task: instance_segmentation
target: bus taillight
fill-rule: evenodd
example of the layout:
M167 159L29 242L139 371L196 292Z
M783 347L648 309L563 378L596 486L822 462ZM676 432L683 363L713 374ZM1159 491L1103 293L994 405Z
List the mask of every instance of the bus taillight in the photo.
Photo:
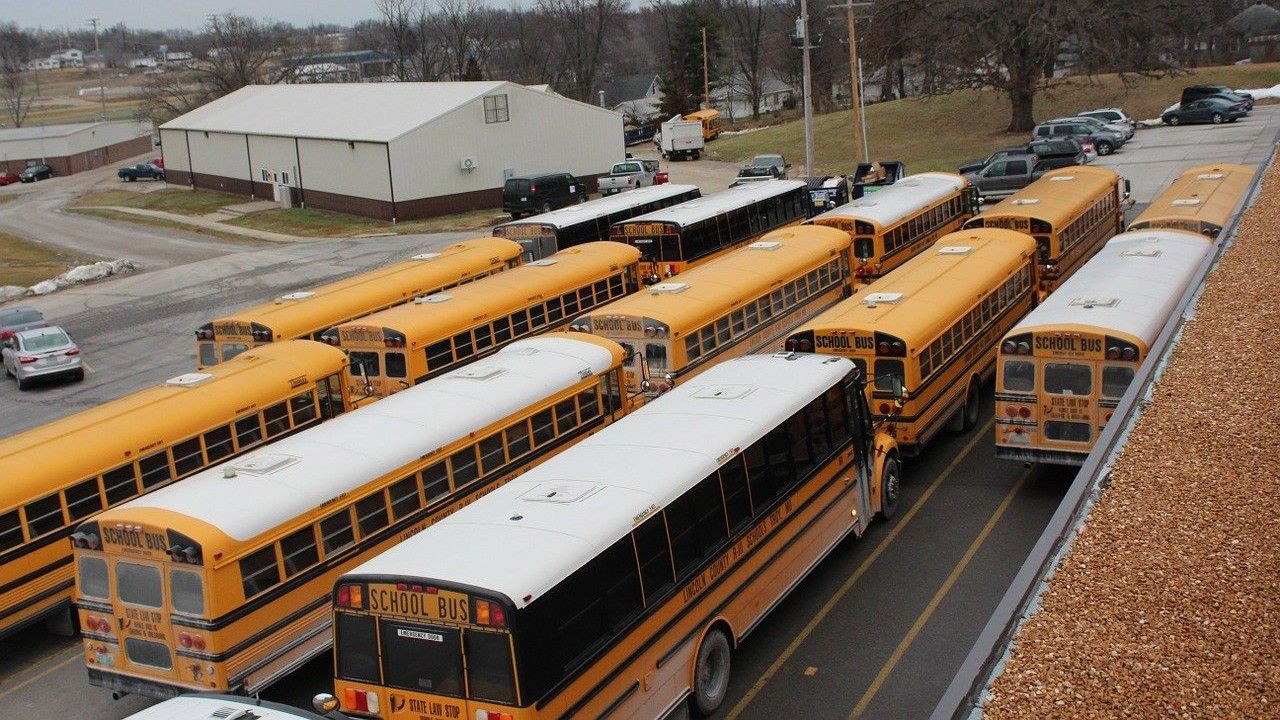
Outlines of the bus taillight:
M179 645L185 649L193 649L199 651L206 649L206 641L201 635L195 635L185 632L181 632L178 636Z
M476 710L476 720L512 720L513 716L509 713L497 711L483 710Z
M378 697L376 693L368 691L352 689L345 689L344 696L345 709L353 711L372 713L378 713L380 708Z
M476 616L478 624L483 625L497 627L506 627L505 610L497 603L479 599L476 602Z
M195 330L196 340L214 340L214 332L212 323L206 323Z
M336 595L336 600L339 607L358 609L363 609L363 591L361 585L343 585L338 587Z

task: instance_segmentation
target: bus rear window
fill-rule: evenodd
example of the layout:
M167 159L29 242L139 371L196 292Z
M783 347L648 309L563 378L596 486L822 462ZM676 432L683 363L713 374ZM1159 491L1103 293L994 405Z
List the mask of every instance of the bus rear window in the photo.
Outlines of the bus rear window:
M1124 366L1108 366L1103 368L1102 377L1102 396L1108 398L1121 398L1134 378L1134 368Z
M378 654L376 628L376 619L372 617L336 613L334 634L335 640L337 664L336 671L338 676L344 679L360 682L379 683Z
M515 680L508 634L502 633L467 630L465 636L469 689L471 698L511 705L516 704Z
M1017 392L1030 392L1034 390L1035 384L1035 364L1029 361L1019 360L1006 360L1003 369L1003 377L1004 389Z
M350 372L353 377L361 377L366 376L371 378L380 376L380 368L379 355L375 352L353 351L349 353L350 361Z
M386 685L401 689L453 697L462 697L464 693L463 680L463 660L459 629L453 628L392 622L383 619L380 627L384 680Z
M158 608L163 606L162 576L158 567L121 562L116 565L117 594L122 602L145 607Z
M882 391L893 391L895 377L900 384L904 382L904 363L900 360L889 360L881 359L875 361L874 371L875 375L875 389Z
M1092 391L1092 370L1089 366L1073 363L1046 363L1044 374L1045 392L1051 394L1081 396L1089 396Z

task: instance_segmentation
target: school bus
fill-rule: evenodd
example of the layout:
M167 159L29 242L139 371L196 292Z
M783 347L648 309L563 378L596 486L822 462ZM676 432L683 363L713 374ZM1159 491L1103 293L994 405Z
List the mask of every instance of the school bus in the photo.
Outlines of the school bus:
M1190 231L1214 238L1219 234L1248 190L1256 170L1253 166L1224 163L1194 167L1187 170L1149 205L1129 226L1129 230L1156 229L1160 228Z
M653 284L750 242L765 232L798 223L806 218L811 207L805 181L767 180L748 183L615 224L611 231L611 239L634 246L642 253L640 271L645 283Z
M708 715L721 705L730 680L731 652L845 536L862 534L875 514L893 511L881 498L882 487L897 486L899 466L890 440L875 434L861 387L862 378L848 359L780 352L726 361L416 536L343 575L334 587L336 693L316 696L314 705L359 717L495 719L660 718L689 698L695 712Z
M639 251L619 243L604 241L579 245L488 278L442 293L434 294L331 328L322 339L347 351L351 362L346 375L347 388L357 404L398 392L490 354L514 340L558 328L584 310L589 310L637 290Z
M339 574L407 538L613 421L625 412L620 388L622 351L615 343L588 335L558 334L516 342L489 358L446 375L111 510L79 526L72 538L76 546L76 598L90 683L117 691L164 697L197 690L254 694L332 645L329 593Z
M1081 466L1152 346L1212 248L1212 241L1195 232L1158 229L1127 232L1115 237L1058 290L1004 335L999 350L996 395L996 456L1004 459Z
M1129 204L1129 182L1110 169L1098 167L1074 166L1048 171L1042 177L1003 201L983 211L965 223L964 229L987 227L1011 229L1033 236L1036 243L1037 301L1042 300L1089 259L1109 239L1123 230L1124 210Z
M325 330L344 322L516 266L520 260L520 247L512 241L489 237L465 240L434 251L415 255L411 259L315 288L281 295L271 302L202 325L195 331L198 368L205 368L227 360L253 347L288 339L319 339Z
M678 276L574 319L569 329L601 335L621 344L626 354L627 388L630 393L653 397L724 359L777 347L791 329L847 296L850 290L850 237L833 227L797 226L765 234L759 240Z
M524 250L523 257L527 261L546 257L560 250L587 242L610 239L610 229L613 224L701 197L701 191L696 185L666 184L647 186L569 206L538 215L501 224L494 228L493 235L518 242Z
M913 455L949 423L954 431L970 431L978 422L981 384L994 373L996 344L1033 306L1035 241L1021 233L1000 229L975 229L948 234L929 249L798 329L786 342L786 349L846 356L873 380L867 385L874 416L896 440L903 455Z
M310 341L292 341L255 349L205 372L184 374L156 386L0 440L0 578L0 636L68 609L72 587L71 548L66 540L76 524L93 515L252 448L342 413L345 403L340 375L347 362L341 351Z
M683 119L687 121L695 121L701 123L704 141L711 141L718 137L721 129L721 114L719 110L711 109L701 109L683 116Z
M854 273L859 280L866 281L882 276L933 244L942 236L959 229L964 222L973 216L977 206L976 192L963 176L942 172L930 172L908 176L874 193L852 201L817 216L808 222L840 229L854 238L853 247L857 262Z

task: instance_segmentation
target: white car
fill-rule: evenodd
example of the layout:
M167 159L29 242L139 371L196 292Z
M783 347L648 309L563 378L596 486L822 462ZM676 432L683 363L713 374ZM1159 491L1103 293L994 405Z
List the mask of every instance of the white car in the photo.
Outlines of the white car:
M84 370L80 350L64 330L55 326L18 331L3 341L0 351L6 373L16 379L19 390L27 390L33 379L52 376L69 376L76 381L84 380Z
M170 699L130 716L125 720L323 720L340 715L320 715L276 703L257 700L251 698L209 693L185 695Z

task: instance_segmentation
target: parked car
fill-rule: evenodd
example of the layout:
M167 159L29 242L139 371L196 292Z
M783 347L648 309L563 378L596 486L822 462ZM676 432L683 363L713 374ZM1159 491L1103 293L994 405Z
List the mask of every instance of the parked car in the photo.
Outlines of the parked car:
M1033 154L1007 156L996 161L976 172L965 174L966 179L975 187L980 199L984 201L1010 195L1028 185L1042 175L1047 169L1037 156Z
M790 166L781 154L762 154L754 157L740 168L737 177L748 177L767 176L776 179L785 179Z
M1164 113L1161 118L1164 123L1168 125L1203 123L1221 124L1223 122L1234 122L1247 114L1243 101L1239 101L1233 104L1226 100L1209 97L1205 97L1189 103L1185 103Z
M16 332L46 326L47 324L41 312L34 308L27 306L17 306L0 310L0 341L5 340Z
M1245 110L1252 111L1254 104L1254 98L1250 93L1238 91L1223 85L1194 85L1183 88L1180 104L1183 105L1205 97L1221 94L1245 103Z
M151 159L150 163L159 168L164 169L165 166L163 157L158 157Z
M1119 108L1102 108L1078 113L1079 117L1093 117L1105 123L1114 124L1125 124L1136 130L1137 125L1137 121Z
M1057 119L1059 121L1082 121L1101 129L1117 133L1123 137L1126 142L1133 137L1135 131L1133 127L1123 123L1108 123L1097 118L1085 116L1071 116L1073 117Z
M956 171L962 175L976 172L996 161L1011 155L1036 154L1048 169L1085 164L1089 159L1082 143L1073 138L1064 137L1041 140L1035 140L1026 145L1009 147L998 149L981 162L966 164Z
M1031 140L1066 137L1070 137L1082 142L1087 139L1093 142L1099 155L1109 155L1124 144L1125 139L1122 134L1100 128L1082 119L1080 120L1065 120L1044 122L1034 127Z
M605 196L636 188L653 185L655 180L656 169L650 169L640 160L633 159L614 164L611 168L610 173L598 179L598 191Z
M122 180L129 182L134 182L141 178L156 180L161 181L165 180L165 173L163 169L150 163L143 163L135 165L119 168L116 175Z
M881 188L892 184L903 178L906 174L905 164L900 161L875 161L868 163L859 163L852 178L851 199L857 199L862 197L866 194L875 192Z
M510 213L513 219L518 219L523 216L546 212L576 203L584 202L588 192L579 179L569 173L557 172L509 178L504 183L502 206L503 212Z
M53 177L53 171L50 166L43 164L36 164L26 167L19 176L20 182L25 183L29 183Z
M1010 155L1024 154L1028 152L1026 144L1017 146L1011 146L998 149L992 153L983 160L964 165L957 169L957 173L962 175L979 171L984 167L994 162Z
M8 170L0 170L0 186L3 186L19 182L20 178L18 174Z
M19 390L26 390L34 379L56 376L68 376L77 381L84 380L84 370L80 350L64 330L55 325L40 328L18 331L3 341L0 351L6 373L16 379Z
M667 171L656 171L654 179L654 184L657 185L666 184L669 180L669 175Z

